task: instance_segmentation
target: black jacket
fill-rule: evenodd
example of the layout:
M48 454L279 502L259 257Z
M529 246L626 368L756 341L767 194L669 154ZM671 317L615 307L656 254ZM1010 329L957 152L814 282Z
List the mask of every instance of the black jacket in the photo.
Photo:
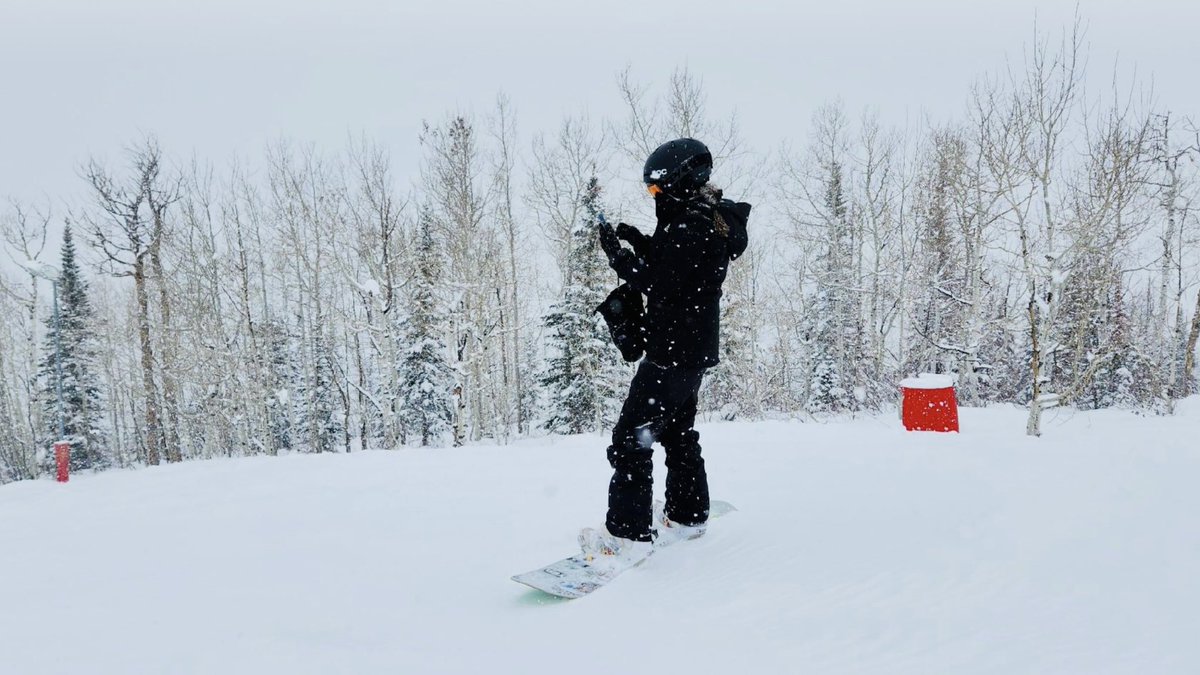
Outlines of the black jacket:
M683 202L661 197L656 200L657 228L650 238L627 226L619 234L633 246L633 255L619 256L611 262L614 269L630 288L646 295L647 300L644 327L646 357L659 366L710 367L719 363L720 297L729 262L744 253L748 242L746 228L751 205L721 199L719 191L705 191L692 200Z

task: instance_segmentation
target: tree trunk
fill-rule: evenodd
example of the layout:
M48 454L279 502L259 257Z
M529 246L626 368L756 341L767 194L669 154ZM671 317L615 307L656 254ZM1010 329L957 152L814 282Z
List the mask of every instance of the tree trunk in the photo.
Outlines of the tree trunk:
M179 412L176 381L173 371L177 364L174 355L171 327L172 319L170 302L160 252L163 234L161 216L155 216L155 241L150 250L151 267L158 289L162 326L159 352L165 409L162 421L163 429L164 449L167 461L172 463L182 461L182 452L179 429Z
M348 336L354 343L358 384L357 389L357 400L359 411L359 421L360 449L364 450L368 449L368 436L369 432L365 392L367 385L362 352L361 340L359 336L352 334ZM349 429L349 419L347 419L347 429ZM349 404L346 409L349 410ZM370 321L368 318L368 326Z
M1028 316L1030 328L1031 348L1031 363L1030 367L1032 379L1032 396L1029 406L1029 415L1026 432L1030 436L1040 437L1040 426L1042 409L1041 392L1041 351L1039 329L1039 319L1037 309L1037 298L1036 285L1031 289L1028 307Z
M145 422L146 462L151 465L158 465L160 461L159 443L161 431L158 410L158 392L154 377L154 356L150 338L149 300L146 285L144 256L137 256L134 266L135 293L138 305L138 328L141 353L142 380L145 399Z

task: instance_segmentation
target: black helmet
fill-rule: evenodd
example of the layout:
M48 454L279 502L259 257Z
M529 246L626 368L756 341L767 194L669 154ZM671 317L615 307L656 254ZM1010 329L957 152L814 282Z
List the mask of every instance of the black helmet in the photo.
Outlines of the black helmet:
M708 182L713 166L712 155L706 146L700 141L690 138L682 138L662 144L650 154L644 166L643 180L649 186L656 186L663 192L676 196L682 196L703 186Z

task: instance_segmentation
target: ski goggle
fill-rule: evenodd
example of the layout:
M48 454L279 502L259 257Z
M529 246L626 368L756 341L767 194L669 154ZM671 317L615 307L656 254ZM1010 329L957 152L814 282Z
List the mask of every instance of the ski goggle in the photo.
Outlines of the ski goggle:
M656 197L663 192L662 187L656 184L651 183L647 185L647 190L651 196Z

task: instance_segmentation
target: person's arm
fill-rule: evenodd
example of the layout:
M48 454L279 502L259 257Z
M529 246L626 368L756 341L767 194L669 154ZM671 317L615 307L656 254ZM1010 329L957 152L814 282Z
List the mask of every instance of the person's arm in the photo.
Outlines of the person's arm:
M633 288L642 293L648 293L651 285L650 271L644 257L638 255L634 252L621 246L617 234L607 222L602 220L598 223L597 230L601 247L608 259L610 267L617 273L618 277L625 281Z

